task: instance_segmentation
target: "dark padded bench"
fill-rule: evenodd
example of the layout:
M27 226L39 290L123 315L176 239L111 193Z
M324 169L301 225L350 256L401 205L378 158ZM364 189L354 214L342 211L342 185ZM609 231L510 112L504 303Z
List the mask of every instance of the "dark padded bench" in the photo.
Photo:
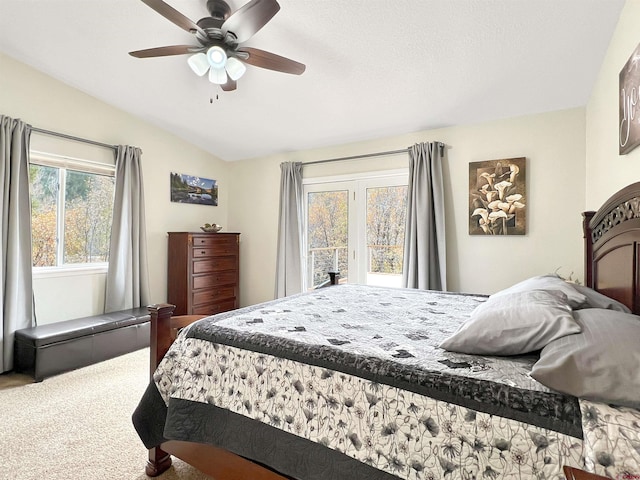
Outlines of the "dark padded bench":
M14 367L15 371L29 374L37 381L41 381L45 378L102 361L149 346L150 336L150 317L147 307L132 309L75 319L18 330L15 334Z

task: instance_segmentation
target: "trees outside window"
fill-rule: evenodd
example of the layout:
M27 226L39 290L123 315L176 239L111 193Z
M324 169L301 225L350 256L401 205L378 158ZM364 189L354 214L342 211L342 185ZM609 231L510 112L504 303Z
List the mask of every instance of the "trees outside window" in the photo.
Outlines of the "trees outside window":
M339 271L344 278L348 278L348 220L349 190L337 190L334 191L309 192L307 196L308 203L307 212L307 224L308 270L311 276L308 283L310 287L322 284L327 278L327 271Z
M402 184L397 186L376 187L366 188L366 228L368 263L368 268L367 272L371 274L402 276L404 242L407 202L407 186Z
M73 169L61 161L61 166L55 166L56 160L50 160L39 163L30 164L30 180L32 227L32 255L34 267L59 267L77 265L106 263L108 259L115 183L113 168L95 168L88 165L86 171L80 170L81 166L75 165Z
M305 185L306 234L307 258L307 288L312 288L326 281L328 271L339 271L342 282L401 287L406 212L407 173L391 175L383 175L355 180L319 181L308 180Z

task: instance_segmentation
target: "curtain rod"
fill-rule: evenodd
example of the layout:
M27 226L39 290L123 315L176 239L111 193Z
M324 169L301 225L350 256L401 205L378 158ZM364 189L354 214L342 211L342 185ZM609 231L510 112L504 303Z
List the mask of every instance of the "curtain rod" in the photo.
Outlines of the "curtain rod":
M34 132L63 138L76 141L94 145L115 150L117 150L117 146L104 143L79 137L61 133L43 129L33 127L30 129Z
M364 154L344 157L329 159L306 162L301 163L303 166L307 165L327 163L333 162L340 161L373 157L390 155L404 153L408 152L409 148L396 150ZM441 149L445 146L444 143L436 142Z
M306 162L301 163L304 167L306 165L319 164L340 161L356 159L378 156L382 156L402 153L406 153L408 150L406 147L405 149L374 153L357 155L353 156L344 157L329 159Z

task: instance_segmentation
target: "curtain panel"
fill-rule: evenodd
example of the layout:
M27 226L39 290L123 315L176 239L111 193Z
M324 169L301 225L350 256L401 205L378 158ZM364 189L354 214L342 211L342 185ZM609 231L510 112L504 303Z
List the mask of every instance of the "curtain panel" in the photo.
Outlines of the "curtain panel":
M442 168L443 156L443 144L437 142L419 143L409 147L409 175L403 270L403 287L430 290L447 290L444 194Z
M141 160L141 149L130 146L118 146L116 153L116 178L113 221L111 235L108 271L106 282L105 305L105 313L126 309L149 305L149 286L144 195Z
M275 297L279 298L302 292L304 272L304 253L303 242L304 222L302 172L302 162L286 162L281 164L280 201L277 252L276 279Z
M16 330L32 327L33 322L32 258L31 249L31 217L28 174L29 170L29 147L31 126L19 120L0 115L0 191L1 211L0 268L1 272L0 285L0 373L13 369L14 334Z

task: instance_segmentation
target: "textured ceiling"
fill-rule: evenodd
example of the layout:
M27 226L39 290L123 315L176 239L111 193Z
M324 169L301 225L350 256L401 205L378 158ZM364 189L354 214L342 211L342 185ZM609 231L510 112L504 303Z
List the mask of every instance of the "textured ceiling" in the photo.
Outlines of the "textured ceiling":
M186 64L186 56L140 59L129 56L129 51L174 44L195 44L193 37L138 0L0 0L0 51L74 87L160 127L228 161L378 138L435 128L474 123L586 105L625 0L279 0L281 11L246 44L303 62L308 67L302 76L288 75L250 66L234 92L220 92L205 78L196 77ZM194 21L206 15L205 0L165 0L172 6ZM233 11L243 5L243 1L230 0Z

